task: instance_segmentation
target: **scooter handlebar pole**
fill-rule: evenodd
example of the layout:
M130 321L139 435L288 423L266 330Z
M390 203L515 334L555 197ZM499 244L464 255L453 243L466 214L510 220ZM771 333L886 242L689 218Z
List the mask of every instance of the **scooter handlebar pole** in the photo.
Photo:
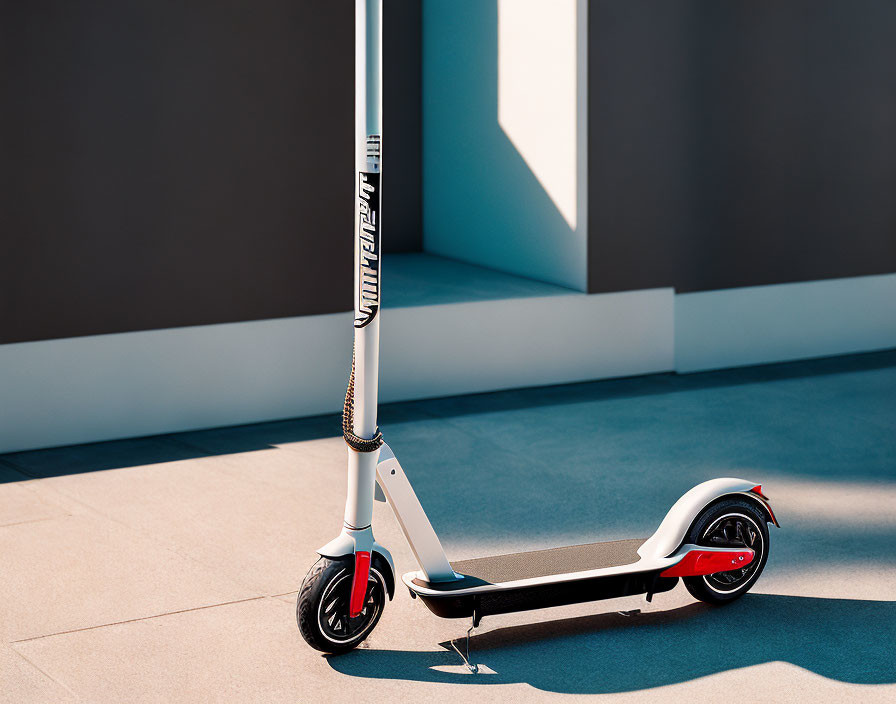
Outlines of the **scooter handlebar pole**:
M382 98L382 0L356 0L355 67L355 208L354 231L354 340L355 370L353 431L359 438L372 439L377 431L377 414L381 247L381 148ZM346 527L363 528L371 524L375 475L379 451L359 452L349 449L348 495L345 516Z

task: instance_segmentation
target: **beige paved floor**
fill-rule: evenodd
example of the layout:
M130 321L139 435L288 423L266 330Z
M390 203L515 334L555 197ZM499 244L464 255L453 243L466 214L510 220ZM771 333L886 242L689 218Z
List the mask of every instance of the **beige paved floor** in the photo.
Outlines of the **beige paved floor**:
M486 673L471 677L439 643L462 634L463 624L433 617L400 590L364 649L340 658L325 658L305 646L294 624L294 594L318 547L338 531L344 495L344 448L337 437L271 443L285 427L261 427L257 439L233 441L226 431L25 454L0 459L0 702L134 702L549 701L567 699L606 701L896 702L896 567L890 558L874 563L867 549L838 549L829 563L822 555L839 541L890 539L896 526L896 483L880 481L811 482L796 476L763 474L786 528L772 533L774 558L752 594L724 610L696 605L681 586L647 604L635 598L487 619L474 640L475 657ZM551 542L550 519L565 509L564 492L577 487L559 475L555 497L520 494L529 503L527 525L502 534L467 534L445 540L451 556L516 546L529 529L540 543ZM413 559L387 506L376 504L377 538L392 549L400 572L413 568ZM397 436L404 442L428 431L410 420ZM615 609L643 608L641 616L623 617ZM620 526L618 514L607 503L610 526ZM789 556L802 556L799 569L788 569ZM428 484L426 499L435 504L438 496ZM460 486L463 502L473 489ZM596 539L619 536L598 532Z

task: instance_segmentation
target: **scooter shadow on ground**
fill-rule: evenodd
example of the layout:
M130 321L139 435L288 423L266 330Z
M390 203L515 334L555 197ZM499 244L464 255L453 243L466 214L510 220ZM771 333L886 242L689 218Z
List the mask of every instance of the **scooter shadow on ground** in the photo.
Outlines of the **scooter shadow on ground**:
M629 692L684 682L713 674L774 661L787 662L828 678L859 684L896 683L896 662L887 643L896 629L896 602L751 594L726 607L713 607L697 603L671 610L650 612L631 617L610 613L498 628L471 637L471 660L489 669L476 676L453 667L461 663L456 653L447 650L421 652L368 649L326 658L333 669L348 676L447 683L488 684L526 683L548 692L587 694Z

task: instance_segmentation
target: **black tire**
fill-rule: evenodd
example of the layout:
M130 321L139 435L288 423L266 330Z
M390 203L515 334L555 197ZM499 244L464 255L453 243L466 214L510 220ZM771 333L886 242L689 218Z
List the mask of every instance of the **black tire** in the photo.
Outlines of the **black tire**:
M720 501L707 508L693 523L685 539L685 543L711 547L746 546L756 551L756 557L747 567L730 571L701 576L684 577L683 581L687 589L696 599L713 604L723 604L732 602L747 592L755 584L767 561L769 550L769 534L766 516L756 504L747 499L733 498Z
M322 652L334 654L347 652L358 646L370 633L376 625L385 606L386 586L382 575L374 566L370 568L367 590L361 615L355 618L349 618L349 601L354 570L353 559L332 560L322 557L311 568L303 581L298 594L296 616L301 634L310 646Z

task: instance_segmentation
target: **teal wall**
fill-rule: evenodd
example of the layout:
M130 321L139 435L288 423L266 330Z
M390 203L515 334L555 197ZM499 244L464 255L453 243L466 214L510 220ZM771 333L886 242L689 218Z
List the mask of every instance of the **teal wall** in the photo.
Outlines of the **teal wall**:
M423 27L423 199L424 251L584 291L587 277L587 247L584 223L573 231L498 123L498 13L496 0L424 0Z

